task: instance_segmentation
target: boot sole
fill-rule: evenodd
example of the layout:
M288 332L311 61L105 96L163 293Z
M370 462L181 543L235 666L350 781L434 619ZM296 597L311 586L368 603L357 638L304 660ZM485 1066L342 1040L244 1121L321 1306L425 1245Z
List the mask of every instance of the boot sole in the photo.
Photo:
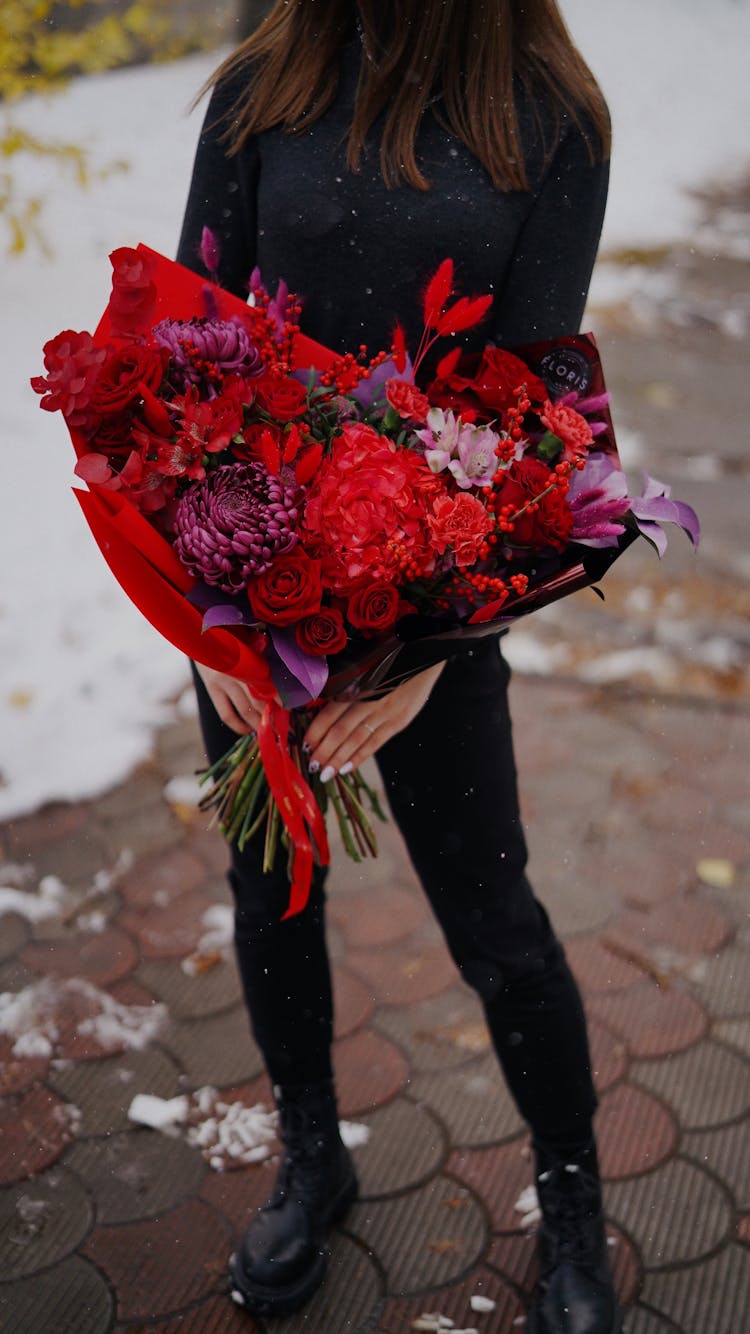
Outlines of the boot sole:
M311 1266L294 1283L281 1288L274 1288L249 1282L242 1272L237 1255L230 1256L229 1269L234 1288L242 1300L239 1304L250 1313L265 1316L282 1316L292 1313L306 1302L323 1282L326 1273L328 1254L326 1247L317 1253ZM353 1175L335 1198L325 1221L325 1226L329 1227L342 1220L358 1197L358 1181Z

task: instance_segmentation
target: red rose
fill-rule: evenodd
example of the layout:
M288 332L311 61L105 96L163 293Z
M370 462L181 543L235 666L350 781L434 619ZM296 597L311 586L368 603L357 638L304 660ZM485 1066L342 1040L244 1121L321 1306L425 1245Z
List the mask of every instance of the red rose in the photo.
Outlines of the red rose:
M525 384L528 397L534 402L544 401L547 397L546 386L521 359L511 353L488 345L483 353L472 384L473 391L487 412L494 414L500 413L517 404L516 389Z
M278 557L264 573L250 581L247 592L252 610L259 620L281 626L289 625L318 611L320 607L322 593L319 562L310 559L302 551L296 550Z
M487 511L478 499L464 491L452 496L446 495L437 497L433 504L433 514L429 522L436 550L441 554L449 548L453 551L457 566L462 567L472 565L478 559L481 546L494 525Z
M347 620L367 637L378 635L392 626L400 614L400 596L393 584L377 583L362 588L351 595L347 607Z
M108 307L108 312L113 333L120 335L141 332L148 326L155 311L157 294L156 286L152 280L156 267L156 261L143 251L126 247L122 247L112 252L109 257L113 268L112 291Z
M256 383L256 401L275 421L286 422L303 414L307 406L307 392L305 387L298 381L290 377L269 373Z
M430 403L426 396L412 383L395 379L391 379L386 382L386 400L402 419L414 420L424 424L430 407Z
M102 367L91 396L91 404L94 411L103 416L120 414L141 397L139 386L143 382L150 391L157 391L164 375L165 357L162 351L137 344L129 344L112 353Z
M133 449L133 421L129 414L105 416L89 439L89 446L91 450L100 452L110 458L126 458Z
M515 527L508 537L510 547L519 546L539 550L549 547L562 552L568 543L573 525L573 516L566 498L558 487L543 495L554 475L540 460L525 458L511 464L498 493L497 510L510 504L515 512L534 502L535 508L527 511L516 519L512 511L509 516Z
M343 618L337 609L322 607L319 611L305 618L295 626L295 634L298 644L305 652L314 656L325 656L338 653L346 647L347 636Z

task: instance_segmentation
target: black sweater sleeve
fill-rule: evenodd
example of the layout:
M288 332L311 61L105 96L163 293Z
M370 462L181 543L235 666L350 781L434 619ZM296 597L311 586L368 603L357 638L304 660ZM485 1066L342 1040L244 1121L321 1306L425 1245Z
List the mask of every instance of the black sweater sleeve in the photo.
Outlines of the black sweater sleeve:
M206 275L198 254L203 227L208 226L218 239L220 250L218 273L221 286L243 298L247 297L251 272L256 263L255 245L256 229L256 197L259 160L257 145L253 140L240 155L228 156L223 137L228 125L234 94L231 85L224 85L214 90L208 106L197 148L176 260L186 267Z
M492 318L494 336L498 343L524 343L579 331L602 227L608 188L609 162L591 163L585 139L577 126L569 125L546 172L518 236Z

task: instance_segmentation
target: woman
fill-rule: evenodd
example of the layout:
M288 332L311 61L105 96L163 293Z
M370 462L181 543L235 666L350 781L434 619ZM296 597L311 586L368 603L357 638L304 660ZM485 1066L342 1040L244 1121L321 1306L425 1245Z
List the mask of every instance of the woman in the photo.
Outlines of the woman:
M578 330L606 204L609 132L606 104L549 0L281 0L258 31L218 71L198 150L178 258L195 269L204 225L221 239L220 282L244 296L255 264L269 285L281 277L304 298L304 332L337 350L388 347L395 319L402 317L414 348L421 290L444 256L453 256L464 292L495 292L489 327L472 333L466 346L522 343ZM530 1327L539 1334L608 1334L621 1328L607 1263L592 1116L596 1107L582 1002L548 918L527 882L507 700L507 668L493 636L405 683L383 699L326 704L306 734L311 762L324 778L375 755L394 815L457 965L481 999L502 1071L533 1136L543 1222L539 1236L541 1279ZM279 858L273 874L262 874L260 848L234 853L230 878L236 901L236 948L253 1031L274 1084L285 1150L274 1195L253 1221L231 1263L234 1282L250 1311L282 1315L303 1303L324 1277L326 1232L356 1197L356 1177L339 1135L331 1065L331 981L324 932L324 874L317 872L309 905L297 918L280 921L289 887ZM258 723L259 709L244 683L200 666L196 677L205 742L212 760Z

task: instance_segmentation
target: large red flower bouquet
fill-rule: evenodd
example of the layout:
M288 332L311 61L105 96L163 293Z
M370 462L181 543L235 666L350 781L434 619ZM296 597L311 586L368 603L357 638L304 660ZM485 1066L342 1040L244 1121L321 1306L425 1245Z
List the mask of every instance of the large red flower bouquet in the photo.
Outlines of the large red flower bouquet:
M411 362L399 327L388 352L336 355L299 333L300 304L281 287L273 300L254 274L249 305L144 247L114 251L112 296L94 335L64 331L44 347L46 374L31 381L45 409L62 411L78 454L76 473L90 488L76 494L105 557L128 594L161 632L196 660L243 678L265 705L258 738L242 738L213 770L210 795L227 837L242 842L265 828L267 865L273 862L280 830L291 854L292 913L306 901L313 859L329 859L322 812L331 800L352 856L376 850L364 800L377 811L377 799L357 772L324 785L308 769L300 743L309 713L321 698L387 689L408 674L448 655L456 638L489 633L542 604L595 580L639 530L662 548L661 521L677 522L697 541L696 515L650 480L643 498L630 498L617 455L599 358L591 336L572 336L511 351L491 347L471 357L455 346L437 362L432 349L483 319L492 298L453 298L453 263L443 262L424 293L424 334ZM209 273L216 267L214 239L206 232L203 251Z

